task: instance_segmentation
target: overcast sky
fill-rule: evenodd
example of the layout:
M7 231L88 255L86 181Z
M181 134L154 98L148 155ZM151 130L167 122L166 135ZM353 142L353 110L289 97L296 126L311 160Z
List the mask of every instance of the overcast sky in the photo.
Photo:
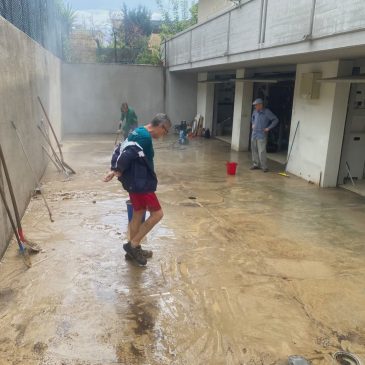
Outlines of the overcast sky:
M123 2L125 2L127 6L133 8L139 5L143 5L150 9L153 12L158 11L157 6L155 0L68 0L64 1L67 2L71 5L73 9L78 10L98 9L107 10L117 10L121 9Z
M86 29L95 28L97 29L110 28L110 11L121 10L123 3L124 3L130 8L134 8L140 5L146 6L151 12L152 16L152 20L160 20L161 16L155 0L64 0L66 4L69 3L76 12L77 18L76 16L75 26L81 26ZM165 5L169 4L169 0L162 0ZM191 5L193 1L189 0L189 5Z

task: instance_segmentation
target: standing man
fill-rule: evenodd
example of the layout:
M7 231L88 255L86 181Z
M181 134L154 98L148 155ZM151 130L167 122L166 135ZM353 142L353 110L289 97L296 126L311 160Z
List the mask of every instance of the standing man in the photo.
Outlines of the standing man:
M138 127L138 120L137 116L135 112L132 108L131 109L125 101L121 106L121 121L120 119L119 129L123 131L124 140L127 139L128 135L136 128Z
M171 126L171 122L167 115L161 113L156 115L148 125L137 128L130 134L127 141L117 147L114 152L112 159L111 170L104 178L105 183L109 181L115 176L122 182L124 189L128 190L133 209L133 215L130 225L130 241L122 246L129 257L133 259L139 264L143 266L147 264L147 258L152 257L152 251L143 250L140 244L142 240L163 217L163 212L155 192L157 188L157 178L155 173L153 160L154 154L152 139L157 139L167 134ZM150 215L146 221L142 222L144 216L146 211L150 211Z
M251 147L252 153L252 158L253 164L250 170L261 169L265 172L268 172L267 161L267 157L266 150L268 135L269 131L277 125L279 121L277 117L268 109L264 108L263 101L260 97L253 102L253 104L255 107L255 111L253 112L251 121L252 125Z

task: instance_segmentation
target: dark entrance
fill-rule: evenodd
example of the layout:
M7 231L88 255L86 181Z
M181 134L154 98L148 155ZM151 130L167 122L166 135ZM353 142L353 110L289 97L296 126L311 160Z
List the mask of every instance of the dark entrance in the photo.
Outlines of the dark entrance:
M235 83L233 80L235 77L235 75L227 74L222 75L216 75L215 78L214 103L213 120L213 135L219 137L230 139L232 135L233 119L234 106L235 88Z
M279 119L279 125L270 132L268 137L267 152L271 153L286 152L288 149L288 144L290 132L292 109L293 104L294 88L295 83L294 80L284 80L282 81L276 80L268 82L255 82L253 99L260 98L264 99L265 106L271 110Z

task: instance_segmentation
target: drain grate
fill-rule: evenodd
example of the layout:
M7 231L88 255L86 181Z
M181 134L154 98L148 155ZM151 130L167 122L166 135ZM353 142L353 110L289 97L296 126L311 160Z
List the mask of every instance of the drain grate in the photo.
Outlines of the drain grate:
M353 354L343 351L337 351L333 356L333 357L338 365L362 365L362 364L359 358Z

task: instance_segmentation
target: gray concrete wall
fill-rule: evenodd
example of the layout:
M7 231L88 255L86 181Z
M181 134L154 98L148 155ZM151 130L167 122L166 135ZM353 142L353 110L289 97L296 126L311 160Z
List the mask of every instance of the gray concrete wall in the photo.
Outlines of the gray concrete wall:
M163 72L162 67L139 65L91 64L62 64L62 102L63 124L63 134L82 133L115 133L117 123L120 119L120 105L125 100L135 110L141 124L147 123L156 113L164 111Z
M274 60L277 64L309 62L328 60L342 57L343 51L346 47L346 56L355 58L365 50L365 2L361 0L318 0L314 2L310 0L273 0L262 2L262 0L247 0L238 7L213 16L209 9L213 12L216 2L204 1L199 2L200 7L205 14L210 14L210 19L195 26L177 35L167 42L167 63L171 71L180 71L188 69L196 69L203 72L205 67L235 65L250 67L258 65L258 60L262 65L273 64ZM223 7L223 0L217 1ZM308 55L304 60L303 54Z
M49 115L57 132L61 131L60 80L61 66L59 60L28 37L0 16L0 140L6 160L20 210L23 214L35 185L31 172L27 164L14 130L10 122L14 121L23 137L24 145L31 158L32 166L40 179L47 163L41 147L42 138L36 127L43 115L37 100L38 95L42 98L45 108L49 111ZM0 201L0 257L5 250L11 231L3 204ZM0 183L4 184L1 176Z
M167 113L171 119L173 124L177 124L182 120L192 121L197 112L197 74L189 73L167 73L167 78L166 109Z

